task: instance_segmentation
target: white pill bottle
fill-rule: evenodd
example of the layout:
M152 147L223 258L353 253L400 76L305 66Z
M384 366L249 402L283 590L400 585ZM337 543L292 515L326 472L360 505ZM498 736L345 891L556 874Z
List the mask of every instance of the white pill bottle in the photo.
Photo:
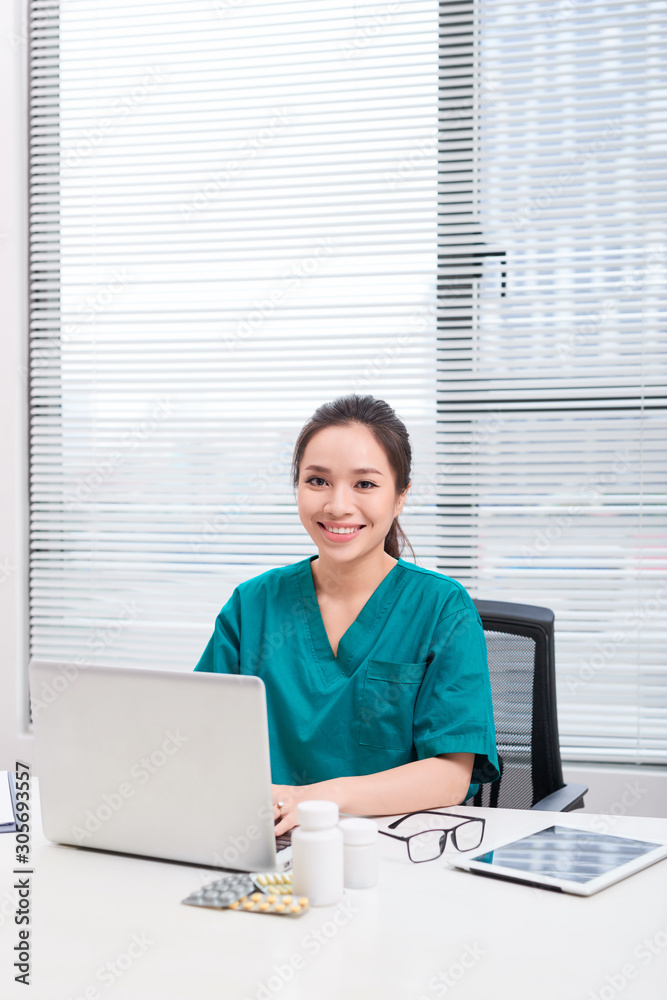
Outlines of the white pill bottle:
M297 807L297 818L299 825L292 833L292 887L294 895L307 897L312 906L324 906L337 903L342 898L344 881L343 870L343 835L338 826L339 812L337 803L323 800L314 800L299 803Z
M344 843L344 882L345 888L356 889L373 888L378 882L378 830L376 825L372 820L358 817L350 817L340 821L339 828L343 831Z

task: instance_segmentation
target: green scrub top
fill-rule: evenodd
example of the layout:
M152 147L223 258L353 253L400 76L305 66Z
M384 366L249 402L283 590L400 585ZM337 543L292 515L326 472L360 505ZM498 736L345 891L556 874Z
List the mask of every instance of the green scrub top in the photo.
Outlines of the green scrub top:
M321 615L311 571L312 556L296 563L267 571L239 585L216 618L214 631L195 670L212 672L253 674L262 678L266 688L272 781L277 784L303 785L336 777L377 773L412 761L446 753L469 752L476 754L467 800L481 784L499 777L490 684L483 627L471 597L459 583L441 574L398 559L341 638L334 657Z

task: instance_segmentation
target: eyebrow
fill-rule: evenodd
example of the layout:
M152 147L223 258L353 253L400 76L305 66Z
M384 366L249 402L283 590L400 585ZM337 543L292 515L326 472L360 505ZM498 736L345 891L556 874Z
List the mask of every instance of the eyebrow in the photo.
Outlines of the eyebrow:
M373 468L360 468L352 470L353 474L357 475L361 475L370 473L382 476L385 475L378 470ZM303 471L313 471L326 474L330 473L330 469L317 465L310 465Z

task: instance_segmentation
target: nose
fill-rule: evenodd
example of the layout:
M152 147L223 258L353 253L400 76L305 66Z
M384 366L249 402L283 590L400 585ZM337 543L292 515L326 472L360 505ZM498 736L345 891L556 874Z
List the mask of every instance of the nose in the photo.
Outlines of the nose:
M354 505L351 500L349 487L344 483L339 483L329 491L329 493L323 509L335 518L343 518L349 514Z

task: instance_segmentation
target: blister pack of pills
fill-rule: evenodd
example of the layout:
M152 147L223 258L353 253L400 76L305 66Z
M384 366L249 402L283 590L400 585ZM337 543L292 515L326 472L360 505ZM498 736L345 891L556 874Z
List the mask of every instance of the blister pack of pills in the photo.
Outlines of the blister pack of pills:
M293 917L301 915L309 909L308 897L294 897L291 890L291 873L280 875L276 873L256 873L252 876L241 874L228 875L195 891L182 901L186 904L212 908L224 908L248 912L271 913L276 915ZM257 886L265 891L253 891Z
M279 915L292 917L301 915L308 910L309 902L307 897L295 897L291 894L285 895L277 895L273 893L265 894L259 891L229 905L229 909L236 909L242 911L266 913L273 913Z
M231 874L206 885L190 894L183 902L192 905L216 908L225 908L245 897L255 889L255 885L249 875L243 874Z
M250 877L257 889L263 892L281 895L292 894L292 871L283 873L270 872L262 873L251 873Z

